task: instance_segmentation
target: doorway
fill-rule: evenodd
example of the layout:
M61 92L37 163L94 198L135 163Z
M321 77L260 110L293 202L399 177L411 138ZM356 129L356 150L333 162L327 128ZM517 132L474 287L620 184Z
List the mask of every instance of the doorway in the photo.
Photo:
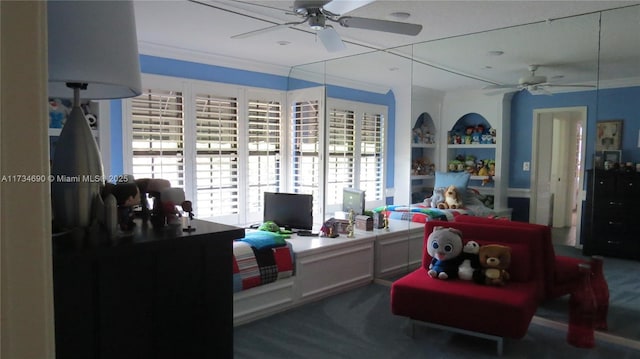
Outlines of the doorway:
M582 201L585 194L582 189L585 146L583 139L584 129L586 125L586 107L573 107L569 108L554 108L533 110L533 126L531 180L530 222L540 224L552 226L555 243L573 246L579 246Z

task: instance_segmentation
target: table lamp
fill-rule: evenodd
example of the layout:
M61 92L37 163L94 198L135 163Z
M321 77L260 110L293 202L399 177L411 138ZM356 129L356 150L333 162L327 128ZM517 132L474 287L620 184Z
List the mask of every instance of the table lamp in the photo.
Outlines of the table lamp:
M95 218L96 201L101 201L100 194L104 184L104 171L98 146L80 104L81 99L112 99L132 97L141 94L141 83L133 3L129 1L48 1L48 40L49 98L73 98L73 107L57 141L51 171L53 178L51 186L53 219L55 228L62 230L89 227ZM106 121L105 117L97 121Z

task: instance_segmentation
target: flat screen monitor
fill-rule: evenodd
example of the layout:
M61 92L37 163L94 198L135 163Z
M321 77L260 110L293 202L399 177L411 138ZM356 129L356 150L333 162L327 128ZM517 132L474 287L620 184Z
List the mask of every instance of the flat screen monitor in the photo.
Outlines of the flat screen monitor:
M313 224L313 196L309 194L270 192L264 192L264 210L263 221L274 221L278 226L283 227L288 230L312 230Z
M360 215L364 214L365 208L365 191L352 188L343 188L343 195L342 210L348 214L352 209L356 215Z

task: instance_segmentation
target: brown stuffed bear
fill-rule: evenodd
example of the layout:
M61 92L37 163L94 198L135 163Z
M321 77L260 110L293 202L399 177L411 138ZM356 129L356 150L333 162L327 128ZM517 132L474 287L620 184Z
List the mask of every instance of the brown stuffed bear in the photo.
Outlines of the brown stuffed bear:
M450 185L445 191L444 196L444 202L441 202L437 205L439 209L453 209L462 208L463 204L462 199L457 189L454 185Z
M511 248L507 246L493 244L481 246L479 250L479 258L483 276L483 283L489 285L503 286L510 277L509 273L506 269L509 267L511 260Z

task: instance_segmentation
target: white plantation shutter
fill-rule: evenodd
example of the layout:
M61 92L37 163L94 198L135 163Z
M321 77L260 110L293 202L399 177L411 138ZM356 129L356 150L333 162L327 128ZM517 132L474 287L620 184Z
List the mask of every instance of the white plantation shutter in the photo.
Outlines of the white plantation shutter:
M281 153L282 107L278 101L256 100L249 100L248 107L248 132L247 143L248 147L246 204L248 212L261 219L264 192L275 192L280 190L282 168Z
M235 97L216 96L204 94L195 94L196 112L196 209L199 217L208 217L237 214L239 210L238 167L238 103Z
M183 101L182 93L175 91L152 90L148 89L144 91L142 95L131 99L132 145L132 173L135 178L162 178L170 181L172 187L179 187L184 188L184 135L183 126L184 122Z
M254 223L262 219L264 192L291 192L314 195L313 214L316 225L335 211L341 209L343 187L351 187L366 190L367 209L384 204L384 159L386 106L324 97L324 88L312 88L281 92L222 85L213 85L145 75L147 89L138 97L123 101L123 109L132 119L125 124L125 153L132 154L124 169L138 178L161 178L170 180L172 187L184 188L186 196L194 203L196 217L234 225Z
M355 165L355 159L357 158L356 137L356 124L355 113L353 110L330 108L328 111L328 146L327 167L325 199L327 205L337 205L342 203L342 191L344 187L354 187Z
M360 175L359 184L359 188L366 191L366 197L367 201L378 201L384 199L383 185L384 151L384 115L377 113L365 113L362 114L361 123L360 150L360 166L359 171Z
M366 208L370 209L381 205L385 202L384 191L384 153L385 119L387 110L385 106L339 99L329 98L327 102L328 122L327 137L327 171L325 177L326 187L325 196L327 212L342 210L342 189L348 186L366 191Z
M293 104L291 110L291 174L291 187L294 193L312 194L314 203L314 220L321 218L319 213L321 206L316 205L321 202L320 193L320 188L322 169L321 160L319 103L318 99L309 101L298 101Z

